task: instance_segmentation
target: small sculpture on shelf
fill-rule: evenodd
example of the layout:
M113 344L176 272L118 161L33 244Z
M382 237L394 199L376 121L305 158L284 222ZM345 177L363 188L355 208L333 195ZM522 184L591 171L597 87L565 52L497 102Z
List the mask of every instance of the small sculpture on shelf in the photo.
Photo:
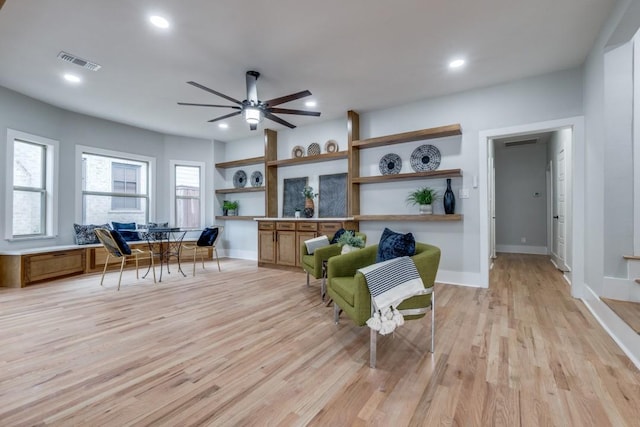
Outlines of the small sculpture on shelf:
M445 181L447 181L447 188L444 194L443 198L443 202L445 214L454 214L455 210L455 197L453 192L451 188L451 179L449 178Z
M305 186L302 193L305 198L305 205L303 213L306 218L312 218L314 215L314 198L318 196L318 193L313 193L313 188L309 186Z

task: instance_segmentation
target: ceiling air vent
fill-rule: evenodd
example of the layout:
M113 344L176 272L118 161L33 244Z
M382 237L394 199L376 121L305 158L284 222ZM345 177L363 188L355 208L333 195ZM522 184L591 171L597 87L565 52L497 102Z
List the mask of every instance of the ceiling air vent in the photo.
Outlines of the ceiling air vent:
M505 147L510 147L524 145L533 144L537 143L538 139L534 139L525 140L508 142L504 143Z
M100 69L101 65L92 62L78 57L67 52L61 51L57 57L62 60L92 71L96 71Z

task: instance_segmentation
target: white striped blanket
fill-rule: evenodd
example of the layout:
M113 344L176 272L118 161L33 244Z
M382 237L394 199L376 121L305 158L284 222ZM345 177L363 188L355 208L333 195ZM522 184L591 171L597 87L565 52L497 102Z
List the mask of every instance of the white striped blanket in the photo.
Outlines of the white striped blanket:
M424 285L412 259L405 256L374 264L358 270L363 274L372 297L372 301L375 311L373 317L366 322L368 326L384 335L393 331L395 327L404 324L402 316L395 308L406 299L422 293L424 289Z

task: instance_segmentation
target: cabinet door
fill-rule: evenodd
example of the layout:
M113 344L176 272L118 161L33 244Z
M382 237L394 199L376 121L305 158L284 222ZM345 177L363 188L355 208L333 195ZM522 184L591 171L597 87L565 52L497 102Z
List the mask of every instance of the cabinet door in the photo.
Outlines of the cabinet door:
M297 242L296 249L297 247L296 256L296 264L297 266L301 266L301 261L300 257L301 247L304 243L307 240L312 239L316 237L316 233L314 231L310 231L300 232L301 231L297 232Z
M259 233L258 261L262 263L272 263L272 264L276 262L275 253L275 246L274 231L260 230Z
M80 274L84 272L85 257L85 252L82 248L78 250L74 250L54 252L27 256L24 257L25 267L25 283L60 277L73 274Z
M280 265L295 266L297 257L298 248L296 245L296 231L277 231L277 236L276 263Z

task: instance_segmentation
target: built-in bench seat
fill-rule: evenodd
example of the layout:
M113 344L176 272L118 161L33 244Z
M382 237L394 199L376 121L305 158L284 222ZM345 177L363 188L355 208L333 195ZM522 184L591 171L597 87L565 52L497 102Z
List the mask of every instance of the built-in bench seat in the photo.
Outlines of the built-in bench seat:
M88 273L101 272L107 257L107 252L101 244L94 244L78 245L74 244L4 251L0 251L0 287L10 287L14 288L26 286L30 284L63 277ZM139 247L144 249L148 248L148 244L145 240L128 243L133 248ZM199 249L207 259L212 259L212 247L204 247ZM109 268L119 268L120 260L112 257L109 261ZM185 238L184 242L196 242L197 238ZM134 260L127 261L127 267L135 265ZM141 260L141 265L145 265L149 261Z

